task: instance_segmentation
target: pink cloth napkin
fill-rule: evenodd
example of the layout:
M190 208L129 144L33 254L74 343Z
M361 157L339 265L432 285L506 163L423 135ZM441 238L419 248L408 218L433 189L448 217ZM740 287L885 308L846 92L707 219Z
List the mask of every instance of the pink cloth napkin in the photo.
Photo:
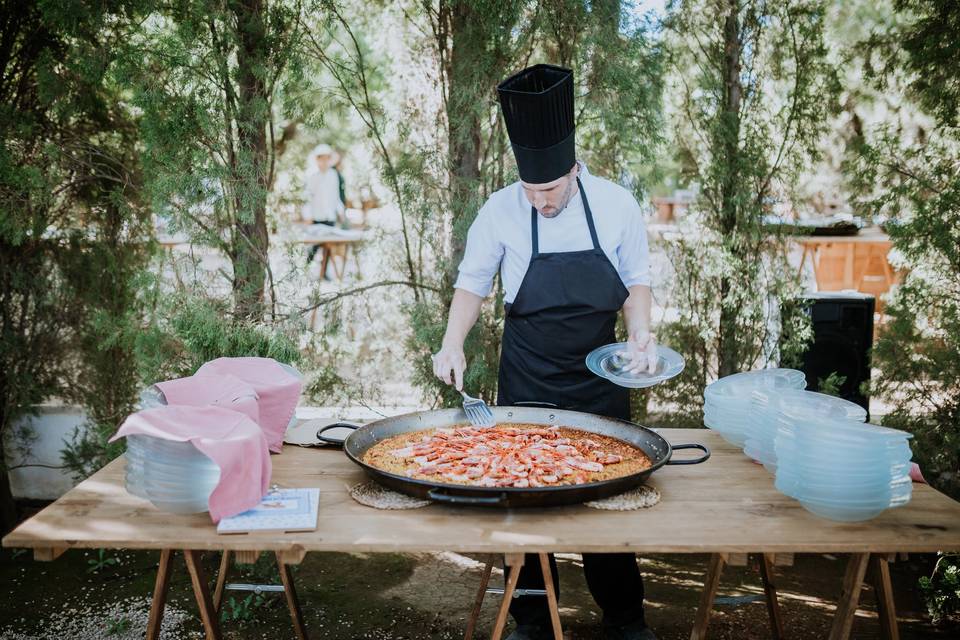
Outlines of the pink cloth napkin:
M913 482L928 484L923 476L920 468L917 463L911 462L910 472L909 473L911 478Z
M264 431L271 452L278 452L282 450L283 438L287 427L295 413L302 389L302 381L282 368L278 362L269 358L247 357L219 358L206 363L197 370L196 375L232 375L248 383L256 390L259 400L260 424Z
M220 480L209 497L208 504L211 517L214 523L258 505L269 490L272 466L266 440L262 429L243 413L215 406L189 406L175 405L149 409L132 414L124 422L110 441L130 435L138 434L182 442L188 441L218 465L221 471Z
M156 383L156 385L163 393L168 405L188 405L193 406L214 405L240 412L248 416L259 425L260 415L257 393L251 385L233 375L209 375L199 374L182 378Z

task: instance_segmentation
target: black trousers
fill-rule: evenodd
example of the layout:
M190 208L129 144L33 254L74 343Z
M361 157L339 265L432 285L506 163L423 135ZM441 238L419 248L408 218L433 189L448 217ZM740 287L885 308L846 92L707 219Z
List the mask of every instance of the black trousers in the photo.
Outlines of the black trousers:
M619 626L638 622L645 625L643 608L644 590L643 580L634 553L610 553L606 554L583 554L584 573L590 592L603 612L603 623ZM538 625L548 628L551 624L546 596L521 596L511 600L510 611L518 625ZM518 579L517 588L544 589L544 583L538 555L527 553ZM550 553L549 558L556 593L559 600L559 579L555 557Z

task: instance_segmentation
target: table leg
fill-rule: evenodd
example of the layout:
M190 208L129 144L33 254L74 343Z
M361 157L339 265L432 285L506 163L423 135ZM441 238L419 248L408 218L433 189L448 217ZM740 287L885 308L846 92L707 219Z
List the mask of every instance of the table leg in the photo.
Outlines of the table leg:
M232 551L228 550L224 550L221 557L213 599L214 609L219 612L221 610L226 580L232 560Z
M331 247L327 244L321 244L321 255L320 276L321 282L325 277L331 258Z
M207 640L222 640L219 624L218 613L214 607L200 560L200 552L193 550L184 550L184 555L194 592Z
M524 559L523 554L508 554L505 559L505 567L507 578L503 598L499 609L494 628L491 634L491 640L501 640L506 623L510 605L519 577L520 570L523 565Z
M806 245L801 245L801 260L799 264L798 271L798 277L802 280L804 273L804 269L808 253L808 249Z
M846 248L845 257L844 270L843 289L854 289L856 285L854 275L855 251L855 244L851 243L846 243L845 248Z
M283 587L286 601L290 614L297 640L308 640L308 636L296 592L292 572L289 565L284 563L279 552L276 556L278 569Z
M160 551L160 557L146 633L145 640L155 640L159 638L166 599L169 589L169 581L172 562L172 550L165 549Z
M821 282L821 278L819 264L818 265L820 256L817 248L810 247L809 249L814 276L818 291L822 291L823 289Z
M885 279L886 286L888 290L895 284L896 280L895 276L891 268L888 257L889 253L889 249L887 248L878 249L880 253L881 264Z
M551 625L553 630L554 640L563 640L561 624L559 619L558 604L551 570L548 555L545 553L538 554L542 572L551 620Z
M869 553L852 554L848 561L841 594L828 640L845 640L849 638L858 604L863 582L870 557Z
M888 559L880 555L874 554L871 559L872 580L876 599L882 640L899 640L899 635L896 612Z
M695 618L694 625L691 635L691 640L705 640L709 620L723 570L727 559L725 554L712 554L704 582L704 586Z
M761 554L759 568L771 625L772 636L773 640L781 640L784 636L783 622L779 606L777 590L773 578L773 554Z
M336 267L336 262L334 262L334 270L339 282L342 282L345 274L349 251L349 246L345 244L341 245L342 252L340 268Z
M472 640L476 627L492 571L494 559L491 555L487 560L481 578L480 584L472 611L468 619L465 634L465 640Z

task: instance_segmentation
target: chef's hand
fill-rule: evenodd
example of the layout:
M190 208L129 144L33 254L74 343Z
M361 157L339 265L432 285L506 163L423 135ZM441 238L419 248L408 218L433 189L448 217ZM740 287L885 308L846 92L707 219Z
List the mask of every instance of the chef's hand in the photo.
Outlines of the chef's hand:
M449 385L453 384L458 391L462 389L463 373L466 367L466 362L464 352L462 346L450 345L444 345L437 354L432 355L433 365L435 375Z
M628 338L626 353L622 354L629 360L623 369L632 374L647 372L651 375L655 373L658 360L655 337L649 332L642 332Z

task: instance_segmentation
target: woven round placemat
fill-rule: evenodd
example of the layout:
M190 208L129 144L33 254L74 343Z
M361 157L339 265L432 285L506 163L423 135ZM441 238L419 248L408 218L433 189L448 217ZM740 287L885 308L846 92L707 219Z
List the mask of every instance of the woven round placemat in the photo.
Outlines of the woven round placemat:
M413 497L388 489L373 481L367 481L353 486L349 492L350 496L360 504L374 508L387 510L408 509L414 509L424 507L432 503L432 501Z
M415 498L386 488L373 481L368 481L353 486L349 492L351 497L359 503L373 508L389 510L404 509L414 509L424 507L433 502L429 500ZM618 495L603 499L583 503L587 507L604 510L625 511L652 507L661 500L660 492L654 487L645 485L636 488Z
M600 500L585 502L584 505L592 508L604 510L623 511L634 510L651 507L660 502L661 497L660 493L654 486L642 485L623 493Z

